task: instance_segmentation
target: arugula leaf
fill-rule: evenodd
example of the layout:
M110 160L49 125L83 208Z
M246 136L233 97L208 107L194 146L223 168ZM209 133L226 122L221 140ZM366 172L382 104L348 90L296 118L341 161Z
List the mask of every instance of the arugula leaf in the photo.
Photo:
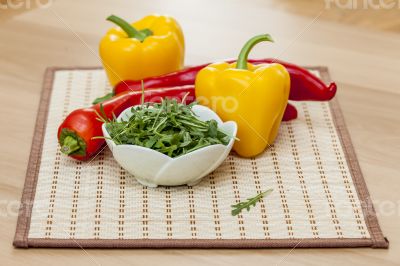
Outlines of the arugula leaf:
M255 207L257 202L258 202L263 198L268 195L272 193L273 189L269 189L269 190L262 192L255 196L256 197L248 198L246 201L237 203L237 204L230 206L233 208L231 212L232 216L235 216L242 212L242 210L247 209L245 210L249 211L251 206Z
M186 105L174 99L167 98L158 103L152 104L144 103L132 109L133 115L126 121L119 122L114 119L106 121L106 128L109 133L111 138L117 145L126 144L137 145L153 149L172 157L177 157L207 146L217 144L227 145L232 138L225 133L219 130L217 121L213 120L204 122L198 119L191 109L195 104ZM100 109L100 114L105 111Z

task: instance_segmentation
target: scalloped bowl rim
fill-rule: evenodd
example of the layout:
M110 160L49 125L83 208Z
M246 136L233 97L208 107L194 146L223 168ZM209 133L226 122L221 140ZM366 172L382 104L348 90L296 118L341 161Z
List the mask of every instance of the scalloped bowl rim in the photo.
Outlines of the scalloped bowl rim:
M216 146L229 147L231 143L235 141L235 138L237 134L237 122L231 121L223 122L221 119L214 111L207 107L202 105L194 105L192 108L193 112L196 112L197 109L202 109L210 114L214 114L215 118L211 118L216 120L218 124L218 129L222 126L232 124L233 126L232 138L230 140L227 145L219 144L215 144L207 146L181 156L173 158L156 150L141 146L137 145L129 144L122 144L118 145L111 139L109 134L105 126L107 124L103 123L102 127L103 135L104 137L108 138L107 144L111 143L112 147L108 145L112 152L115 147L129 146L136 149L140 149L153 152L158 154L170 160L174 160L179 159L188 155L189 154L193 155L199 152L212 146ZM132 108L138 107L141 105L134 105L136 106L129 107L122 111L120 115L117 117L117 121L121 121L124 114L129 120L130 116L126 116L129 111L130 113Z
M194 185L201 181L202 178L220 166L229 154L233 146L237 132L238 125L233 121L223 122L216 113L207 107L199 105L196 105L191 108L201 121L207 121L214 118L218 124L218 128L233 136L227 145L219 144L210 145L178 157L173 158L169 156L152 149L141 146L127 144L117 145L110 139L106 139L107 144L111 151L116 162L128 172L132 174L137 181L143 185L150 187L165 186ZM136 105L126 109L118 116L117 120L128 119L131 115L131 109L140 105ZM106 128L106 124L102 124L103 136L110 137ZM189 162L196 162L194 165Z

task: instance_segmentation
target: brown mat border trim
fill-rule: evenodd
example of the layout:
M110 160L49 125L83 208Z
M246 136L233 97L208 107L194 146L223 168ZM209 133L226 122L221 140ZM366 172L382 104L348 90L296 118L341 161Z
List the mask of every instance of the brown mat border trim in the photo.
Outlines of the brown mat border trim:
M373 243L372 248L388 248L390 242L384 236L379 225L378 219L364 178L357 157L350 135L345 122L344 116L337 98L337 97L330 102L330 106L333 119L336 128L341 142L352 177L361 204L367 227L371 236ZM320 71L322 79L326 82L332 82L327 67L320 67L315 69Z
M144 239L140 240L126 239L60 239L28 238L32 209L37 182L45 130L48 115L48 111L55 72L59 70L81 70L102 69L99 67L51 67L46 70L43 85L35 129L22 197L13 246L20 248L27 248L32 247L43 248L47 247L56 248L296 248L346 248L359 247L388 248L389 244L388 240L384 237L380 228L376 214L371 202L369 193L358 162L339 104L336 98L329 102L333 118L340 139L361 204L362 209L371 238L313 239L267 239L263 240L249 239L242 240L234 239L215 240L211 239ZM325 82L331 81L327 67L308 67L308 69L320 71L322 78Z

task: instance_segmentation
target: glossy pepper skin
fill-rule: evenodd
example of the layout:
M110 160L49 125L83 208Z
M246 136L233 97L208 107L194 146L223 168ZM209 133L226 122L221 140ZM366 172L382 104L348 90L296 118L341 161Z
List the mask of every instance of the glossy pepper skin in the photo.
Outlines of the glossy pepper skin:
M337 89L337 85L333 82L327 85L320 79L309 71L299 66L287 62L272 58L267 58L263 59L249 59L248 62L255 65L269 63L277 63L283 65L290 74L291 86L289 100L298 101L329 101L335 96ZM144 84L147 89L156 87L157 88L169 87L173 86L194 84L198 72L210 64L205 64L186 68L182 70L164 75L144 79ZM141 81L127 80L122 82L121 82L114 87L114 93L97 99L96 102L100 102L106 99L123 92L133 90L133 91L141 89ZM289 121L297 118L297 111L295 107L289 103L288 104L282 121ZM226 60L226 62L231 63L235 62L235 60Z
M197 75L195 85L196 98L199 103L207 106L212 109L225 121L232 120L237 122L238 126L238 132L237 136L240 140L235 142L233 149L241 156L246 157L253 157L263 152L267 147L273 143L278 133L279 128L288 101L290 90L290 77L288 72L284 66L275 63L254 65L247 62L248 54L254 45L263 41L273 41L269 35L260 35L254 37L247 42L240 53L237 63L230 64L225 62L212 64L202 69Z
M105 36L101 39L99 50L101 59L112 87L124 80L139 80L153 76L157 76L179 70L183 68L184 60L184 37L181 28L175 19L167 16L153 15L149 15L131 24L115 16L111 16L107 19L120 27L110 29Z
M337 85L333 82L327 85L319 78L306 69L294 64L273 58L266 58L264 59L249 59L248 62L255 65L277 63L283 65L290 74L291 82L291 89L289 99L296 101L329 101L335 96L337 89ZM194 84L197 75L199 71L211 63L189 67L179 71L156 77L152 77L144 79L145 88L159 88ZM126 80L114 86L114 93L116 95L124 91L135 90L141 90L141 80ZM229 60L224 61L232 64L237 60Z
M61 152L75 159L82 161L87 161L100 152L105 143L104 139L94 137L102 136L102 126L103 122L98 119L99 114L105 116L109 119L113 119L113 115L118 116L124 109L141 103L142 92L138 91L132 91L123 93L108 100L102 103L102 111L99 103L90 107L78 109L70 113L61 124L59 127L57 136L61 147ZM146 90L144 93L144 102L159 102L164 98L175 98L181 100L185 97L187 105L194 101L194 85L182 86L169 88Z

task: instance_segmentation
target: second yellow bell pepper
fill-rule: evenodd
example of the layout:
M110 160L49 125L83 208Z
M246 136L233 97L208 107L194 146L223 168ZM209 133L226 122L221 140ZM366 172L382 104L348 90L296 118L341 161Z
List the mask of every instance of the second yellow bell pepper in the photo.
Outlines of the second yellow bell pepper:
M119 27L110 29L100 42L100 55L102 62L112 86L124 80L140 80L148 77L161 75L179 70L183 68L184 60L184 39L182 31L176 20L171 17L156 15L151 15L131 24L116 16L111 16L106 19L118 25Z
M258 43L264 41L273 41L269 35L259 35L249 40L243 48L236 63L230 64L225 62L212 64L202 69L197 75L195 85L196 97L198 102L211 108L225 121L232 120L237 122L238 126L238 132L237 136L240 140L235 142L233 149L240 155L244 157L253 157L263 152L267 147L273 143L278 133L279 128L288 100L290 89L290 77L285 67L279 64L261 64L257 66L247 63L248 54L253 47Z

